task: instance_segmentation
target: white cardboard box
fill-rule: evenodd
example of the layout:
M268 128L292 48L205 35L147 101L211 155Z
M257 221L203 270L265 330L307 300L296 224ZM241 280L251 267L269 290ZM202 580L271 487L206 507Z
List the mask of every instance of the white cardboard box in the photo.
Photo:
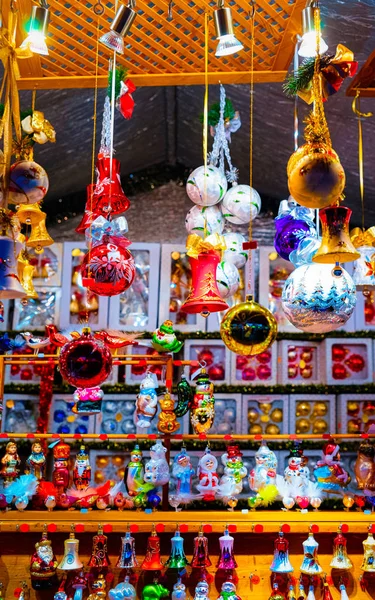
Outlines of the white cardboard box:
M373 382L373 373L374 369L373 360L373 340L364 338L328 338L324 341L325 349L326 373L327 385L333 385L364 384ZM342 352L343 356L341 360L334 359L335 347L343 348ZM361 368L361 360L363 364Z
M326 364L324 356L325 348L321 342L311 342L296 340L280 340L277 345L278 351L278 384L307 385L325 383L325 374Z

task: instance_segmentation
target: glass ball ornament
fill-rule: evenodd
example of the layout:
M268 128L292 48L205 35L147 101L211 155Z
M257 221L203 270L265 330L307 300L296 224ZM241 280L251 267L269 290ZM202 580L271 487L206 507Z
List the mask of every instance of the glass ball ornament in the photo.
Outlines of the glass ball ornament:
M311 221L299 218L294 218L290 215L286 215L275 219L276 234L274 240L274 247L279 255L286 260L289 260L291 253L296 251L303 240L307 237L312 238L317 235L316 230Z
M221 208L224 217L230 222L237 225L241 225L246 224L257 217L261 209L261 200L260 196L256 190L248 185L239 184L233 184L224 197Z
M356 290L352 279L345 269L334 267L332 270L332 265L316 264L300 266L291 273L285 283L282 294L282 307L289 321L297 328L303 331L314 333L325 333L343 327L353 313L356 302Z
M16 204L31 204L41 202L48 191L49 187L49 181L48 176L44 168L35 162L23 160L11 165L9 176L9 202Z
M112 368L112 355L108 347L102 342L93 337L89 328L84 328L80 337L65 344L62 348L60 353L59 362L60 372L62 376L70 385L83 388L99 386L107 379L111 372Z
M127 290L133 282L135 275L135 268L134 259L131 253L121 243L121 239L103 236L103 241L104 242L92 247L83 259L81 267L82 281L82 285L97 295L109 297L118 295Z
M224 233L224 239L226 247L223 257L225 261L230 262L238 268L244 267L248 258L248 252L243 249L243 245L246 241L244 236L242 234L234 232Z
M227 180L223 171L212 165L201 166L196 169L189 175L186 186L186 191L191 201L200 206L213 206L222 200L227 190Z
M277 323L275 318L269 310L255 302L251 296L248 296L245 302L236 305L228 310L221 323L220 335L225 345L232 351L241 355L257 355L264 351L272 344L276 337L277 331Z
M216 206L203 207L196 205L190 209L186 216L185 223L188 234L197 234L203 238L214 233L222 234L224 227L224 219L220 209ZM206 234L205 231L205 226L206 228Z
M219 263L217 267L216 274L216 280L220 295L222 299L228 298L234 294L235 294L239 287L240 283L240 277L239 272L236 266L230 262L224 260Z

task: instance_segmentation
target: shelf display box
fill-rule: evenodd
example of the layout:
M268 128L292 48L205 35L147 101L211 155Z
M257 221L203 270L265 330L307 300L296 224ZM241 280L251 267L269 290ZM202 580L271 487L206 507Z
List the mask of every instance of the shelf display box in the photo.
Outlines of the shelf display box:
M89 459L92 471L92 476L91 483L101 485L110 479L116 483L124 479L125 467L129 460L131 447L129 444L124 446L125 451L116 452L107 450L89 450Z
M262 395L244 394L242 397L242 423L241 430L237 433L258 435L265 434L285 434L289 433L289 399L288 395Z
M49 415L48 431L52 433L65 434L83 434L95 432L95 421L98 415L91 415L77 414L73 413L71 409L75 403L71 394L54 394L52 400Z
M95 424L96 428L96 433L113 434L133 434L137 433L134 421L135 403L135 394L123 394L109 395L105 394L102 403L102 408L101 413L97 415Z
M184 360L195 361L205 363L205 367L208 375L213 384L230 384L230 352L221 340L186 340L184 344ZM200 366L185 366L184 371L190 383L194 383L194 378L199 372Z
M274 385L277 381L277 349L278 343L274 342L268 349L260 354L253 356L243 356L230 353L231 367L231 385Z
M157 374L159 385L165 384L165 369L164 365L132 365L128 364L125 366L121 365L119 368L119 375L118 377L119 383L125 383L128 385L139 385L145 376L148 368ZM142 340L136 345L126 347L126 354L133 355L131 354L146 356L158 355L158 352L152 348L150 340Z
M61 302L60 321L59 325L61 329L66 329L84 322L96 329L106 328L108 319L108 298L98 296L82 286L82 280L80 272L80 266L84 257L88 250L84 241L78 242L64 242L62 281L62 295Z
M159 326L166 320L171 320L174 325L174 330L187 332L206 331L206 319L199 314L187 314L182 312L181 307L190 292L191 272L185 245L181 244L162 244L161 263L160 289L159 304Z
M126 331L152 331L156 329L158 309L159 281L160 257L160 245L155 243L146 244L142 243L132 243L129 249L134 258L136 273L134 281L130 288L121 294L110 298L109 305L108 326L112 329Z
M342 434L351 433L355 434L368 433L375 433L375 394L354 394L342 394L337 397L337 432Z
M289 396L290 434L320 434L335 433L336 427L335 395L325 395L319 394L315 395L299 394L294 394Z
M373 382L373 373L374 369L373 362L373 340L364 338L329 338L324 341L325 349L326 371L327 385L338 385L365 384Z
M29 298L25 305L19 298L14 301L13 328L16 331L28 331L32 330L45 331L45 325L50 324L58 325L60 321L60 311L61 295L62 291L60 287L38 287L34 287L38 295L38 299Z
M207 433L210 434L220 434L227 435L241 432L242 406L241 407L242 401L241 394L221 393L215 393L215 417L213 425ZM194 433L190 422L190 411L183 417L183 433ZM176 433L181 433L180 430Z
M368 296L364 297L362 292L358 290L357 295L357 301L355 311L355 325L356 331L364 331L368 330L373 331L375 330L375 292L372 291Z
M34 433L37 428L37 421L39 414L39 395L5 393L2 401L1 432L6 433Z
M7 384L13 383L39 385L41 382L41 375L44 365L34 363L30 362L29 364L6 364L4 370L4 383ZM17 350L17 355L32 357L34 356L34 350L25 345L23 348ZM56 349L52 344L43 348L43 352L46 354L53 354Z
M283 340L278 342L277 346L278 352L278 383L283 385L287 384L298 385L303 385L320 384L325 383L325 372L326 364L324 358L324 345L320 342L310 342L295 340Z

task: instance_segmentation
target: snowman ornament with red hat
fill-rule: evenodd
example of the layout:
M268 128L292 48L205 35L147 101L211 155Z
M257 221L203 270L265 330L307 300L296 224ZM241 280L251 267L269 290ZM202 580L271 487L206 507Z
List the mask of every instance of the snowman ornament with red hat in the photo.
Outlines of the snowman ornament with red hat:
M238 445L234 444L228 445L228 447L226 452L221 456L221 461L224 466L224 473L220 480L218 491L218 496L224 499L231 498L239 495L242 491L243 487L243 480L247 475L247 469L244 465L242 459L242 454Z
M351 479L348 473L343 467L340 461L340 447L332 438L327 441L322 450L322 458L317 463L314 473L318 487L327 494L344 494L344 488L350 483Z
M288 459L288 465L284 471L284 480L289 489L289 495L293 498L306 496L308 494L310 473L309 469L307 465L308 459L303 453L303 449L300 443L296 442L291 450Z

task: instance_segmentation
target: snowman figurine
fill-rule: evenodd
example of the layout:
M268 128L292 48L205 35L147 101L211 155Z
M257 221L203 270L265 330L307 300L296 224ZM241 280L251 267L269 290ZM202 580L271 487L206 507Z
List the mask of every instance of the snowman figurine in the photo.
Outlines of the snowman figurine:
M275 453L263 442L255 454L255 466L251 471L249 477L249 485L251 490L258 492L266 486L271 484L272 485L276 485L277 463L277 459Z
M158 384L156 376L152 373L148 372L140 384L140 391L136 399L136 419L135 419L137 427L143 428L147 429L151 424L151 422L157 411L157 394L155 388L157 388Z
M307 465L308 459L303 453L303 449L300 444L296 443L291 450L288 460L288 465L285 469L284 474L284 480L290 487L290 495L293 497L306 495L308 490L310 473Z
M241 600L240 596L236 593L236 588L235 584L231 581L227 581L222 584L220 596L219 596L218 600Z
M241 453L238 445L234 444L228 446L227 450L228 451L221 456L221 461L224 466L224 473L220 480L219 489L219 495L222 497L230 497L235 496L241 493L243 488L243 480L247 474L247 470L242 461L242 453Z
M195 591L194 600L208 600L209 594L209 586L206 580L202 580L200 581L199 581L195 589Z

